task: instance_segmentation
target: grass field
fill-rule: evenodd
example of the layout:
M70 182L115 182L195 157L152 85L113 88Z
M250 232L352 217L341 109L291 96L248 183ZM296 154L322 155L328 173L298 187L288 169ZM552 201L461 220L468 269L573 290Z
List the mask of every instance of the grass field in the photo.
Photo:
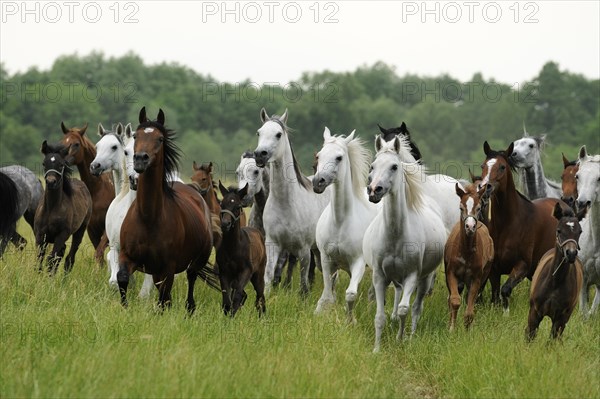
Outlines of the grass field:
M138 277L129 293L130 305L128 309L121 308L117 293L108 287L108 271L95 265L87 236L71 274L65 277L62 266L54 278L37 271L31 228L22 222L18 229L30 240L26 250L18 253L11 245L0 265L0 397L231 397L345 397L553 398L600 398L600 315L585 322L576 310L560 342L549 341L550 321L543 321L536 342L526 344L524 337L528 307L528 280L515 289L510 313L504 316L500 309L485 305L478 308L472 330L466 332L461 323L455 332L449 334L444 275L440 267L433 295L426 299L423 315L415 336L401 343L395 341L396 325L385 328L381 354L373 355L375 304L367 300L370 272L365 275L356 308L357 325L347 325L342 299L349 278L343 273L337 287L338 304L324 315L315 316L313 312L322 286L321 275L317 271L317 281L306 301L299 298L297 275L292 290L274 290L267 300L267 315L259 320L253 307L254 293L249 286L249 299L235 319L225 318L220 309L220 294L200 283L196 287L197 312L190 318L186 317L184 306L186 286L185 275L177 276L173 293L174 307L162 313L155 308L154 301L137 298L142 279Z

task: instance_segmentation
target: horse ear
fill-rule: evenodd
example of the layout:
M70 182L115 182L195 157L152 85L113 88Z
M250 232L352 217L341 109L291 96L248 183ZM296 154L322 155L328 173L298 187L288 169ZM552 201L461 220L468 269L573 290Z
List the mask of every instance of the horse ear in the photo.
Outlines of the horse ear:
M564 169L565 168L568 166L569 166L570 162L565 156L564 153L561 153L563 162Z
M471 182L474 183L475 183L475 177L476 177L472 172L470 168L470 166L468 169Z
M145 106L141 108L139 115L139 123L142 124L148 121L146 114L146 110Z
M483 198L488 188L487 185L486 185L479 187L478 191L477 191L479 198Z
M80 136L83 136L85 133L88 127L88 123L86 122L84 126L79 131Z
M61 120L61 128L63 132L63 134L67 134L69 131L64 124L63 120L62 122Z
M268 120L270 119L264 107L263 107L260 112L260 114L261 120L263 124Z
M381 150L382 146L382 136L380 135L378 135L375 140L375 146L376 152L379 152Z
M99 123L98 126L98 135L101 137L103 137L106 133L105 129L101 123Z
M210 163L209 161L208 169L208 173L212 173L213 169L213 165L212 160Z
M330 139L331 135L329 128L326 126L325 125L323 136L324 140Z
M127 138L131 138L133 133L131 123L128 123L125 128L125 135Z
M562 218L563 214L562 207L561 208L560 202L556 202L553 212L553 216L558 220L559 220Z
M400 132L406 136L408 138L410 138L410 134L404 121L403 121L400 127Z
M579 155L579 160L583 160L583 159L587 158L587 153L586 146L584 145L580 148Z
M354 129L345 139L345 141L347 144L351 142L354 138L354 134L355 136L356 129Z
M395 152L399 154L400 152L401 144L400 140L398 136L397 135L394 139L394 148Z
M487 157L489 155L491 151L492 151L490 146L487 141L485 141L483 147L484 153Z
M162 125L164 126L165 121L165 117L164 113L162 109L159 109L159 112L157 118L157 122Z
M288 109L286 108L284 113L279 118L283 123L285 125L287 124L288 114Z
M223 185L220 179L219 180L219 189L223 197L228 194L228 191L226 187L224 186Z
M386 134L387 134L387 130L378 124L377 125L381 133Z
M455 182L455 188L456 194L460 197L461 197L466 194L462 186L457 182L456 184Z
M119 122L116 127L116 134L120 137L124 136L123 135L123 127L122 123Z
M513 153L514 149L514 142L511 142L511 143L507 149L505 153L506 153L506 156L510 156Z
M44 140L41 147L41 153L45 155L47 154L48 144L47 145L47 140Z
M243 188L242 188L238 190L238 194L242 200L245 196L246 197L248 190L248 183L246 183Z
M197 161L193 161L193 170L197 171L198 169L199 171L199 168L196 162Z

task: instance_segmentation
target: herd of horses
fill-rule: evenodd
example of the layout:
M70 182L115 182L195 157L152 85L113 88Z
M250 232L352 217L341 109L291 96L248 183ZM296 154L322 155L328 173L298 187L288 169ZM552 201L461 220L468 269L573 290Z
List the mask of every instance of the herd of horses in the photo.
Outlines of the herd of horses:
M174 140L174 132L166 127L164 111L160 110L155 121L147 118L145 107L140 110L138 128L118 123L108 130L98 125L99 142L94 145L86 133L88 127L68 128L61 122L62 141L42 144L45 189L33 172L19 165L0 168L0 257L9 242L22 249L27 241L16 232L16 222L22 215L33 229L38 251L39 270L43 270L47 245L54 244L47 261L49 273L55 273L65 253L67 240L72 237L71 248L65 258L65 272L71 269L85 230L96 250L95 259L102 264L108 246L109 285L118 288L123 306L127 306L127 290L135 270L146 274L140 296L148 296L155 285L160 307L170 306L174 275L185 271L188 279L187 311L195 312L194 286L198 277L222 294L223 313L233 316L246 301L245 287L250 281L256 292L255 305L260 316L266 311L265 295L280 282L284 266L289 265L285 284L289 285L294 265L299 261L301 294L308 294L316 267L322 271L323 291L314 311L318 313L335 303L335 288L340 268L351 276L345 295L348 321L356 322L353 312L367 264L372 270L372 293L376 299L375 348L378 352L386 321L385 292L390 283L395 291L391 318L400 322L398 338L403 338L409 307L414 334L427 296L432 291L438 266L444 262L451 330L455 328L457 313L466 290L465 328L472 326L475 305L489 279L492 302L508 310L512 289L525 278L532 279L527 337L532 340L543 317L552 318L552 337L560 336L578 301L584 317L596 312L600 302L600 155L589 155L583 145L575 162L563 157L564 169L561 186L545 178L540 158L545 138L525 135L503 150L493 149L485 141L481 175L470 174L470 181L429 173L405 123L389 130L378 125L381 132L375 139L375 158L356 134L334 135L325 127L322 147L315 155L314 176L303 176L291 145L287 110L281 115L269 116L263 108L256 149L241 154L237 186L227 187L212 180L212 163L194 164L191 183L181 181L178 170L181 153ZM524 193L518 191L512 174L518 170ZM588 290L594 284L597 291L588 311ZM70 177L76 165L81 181ZM208 262L214 249L215 264ZM248 218L243 207L252 207ZM501 287L501 275L509 275Z

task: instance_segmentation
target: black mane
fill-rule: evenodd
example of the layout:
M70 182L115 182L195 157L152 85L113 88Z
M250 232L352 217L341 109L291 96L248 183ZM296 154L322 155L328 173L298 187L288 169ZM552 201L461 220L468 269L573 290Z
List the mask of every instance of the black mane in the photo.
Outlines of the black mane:
M378 126L382 134L383 141L389 142L393 140L397 135L401 135L407 138L411 149L410 151L416 161L422 160L422 156L416 144L411 140L410 133L404 121L401 126L387 129L378 124Z

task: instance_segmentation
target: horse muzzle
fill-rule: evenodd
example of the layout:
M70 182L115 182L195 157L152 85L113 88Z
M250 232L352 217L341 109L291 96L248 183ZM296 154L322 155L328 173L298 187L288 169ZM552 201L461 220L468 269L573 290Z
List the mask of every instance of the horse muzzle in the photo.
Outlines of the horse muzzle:
M104 169L100 163L96 162L95 162L90 165L90 173L95 176L97 177L101 175L104 171Z
M370 202L375 203L379 203L385 193L382 186L377 186L373 189L370 185L368 186L367 187L367 191L368 197Z
M138 176L129 176L129 179L130 189L134 191L137 191L138 183Z
M150 163L150 158L148 154L144 152L142 153L138 153L134 154L134 170L138 173L142 173L146 170Z
M257 166L262 168L265 167L270 157L270 154L266 151L260 151L256 150L254 153L255 161Z
M325 178L321 177L317 174L313 177L312 183L313 187L313 191L318 194L319 194L323 193L329 184L329 182L327 182Z

